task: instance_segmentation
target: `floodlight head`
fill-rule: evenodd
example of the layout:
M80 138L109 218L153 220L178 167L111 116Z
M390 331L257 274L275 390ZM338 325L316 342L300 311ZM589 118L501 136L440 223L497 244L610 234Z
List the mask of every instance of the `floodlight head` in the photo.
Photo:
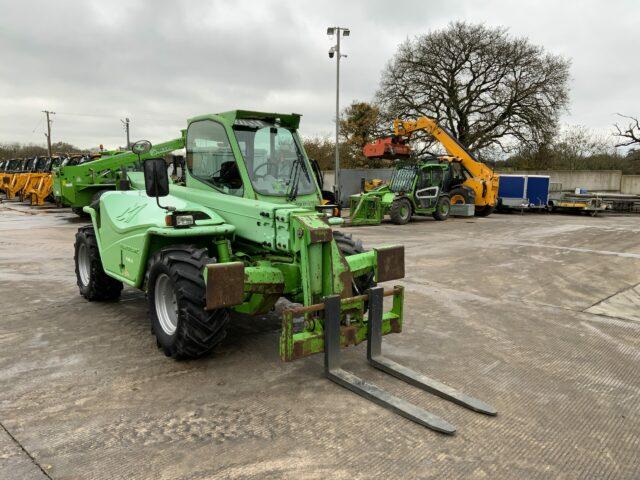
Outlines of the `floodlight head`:
M327 35L334 35L335 32L335 28L333 27L328 27L327 30Z
M348 29L343 29L343 36L345 36L345 37L350 35L350 30Z

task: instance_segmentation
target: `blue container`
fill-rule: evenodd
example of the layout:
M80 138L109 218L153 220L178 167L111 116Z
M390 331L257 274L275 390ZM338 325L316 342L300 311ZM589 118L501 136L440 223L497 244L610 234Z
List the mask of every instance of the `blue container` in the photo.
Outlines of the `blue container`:
M544 208L548 203L550 176L531 175L501 174L499 177L499 189L498 194L502 207L523 208Z
M499 186L498 197L505 199L523 199L526 197L525 192L525 177L520 175L501 175L499 177Z
M550 178L547 176L535 176L531 175L527 177L526 188L529 204L535 207L546 207L547 203L548 203Z

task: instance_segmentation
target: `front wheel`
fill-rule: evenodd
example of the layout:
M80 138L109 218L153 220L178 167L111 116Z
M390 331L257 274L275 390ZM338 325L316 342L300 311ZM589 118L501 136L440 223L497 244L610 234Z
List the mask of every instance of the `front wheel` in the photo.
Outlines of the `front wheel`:
M205 265L216 260L207 256L207 250L190 245L176 245L163 248L152 257L149 264L147 285L148 289L147 293L151 325L159 347L168 356L177 359L196 358L208 354L222 341L226 333L225 329L229 319L228 309L205 310L206 302L206 287L203 276Z
M459 186L452 189L448 192L450 199L451 204L475 204L475 195L474 191L470 188L465 186Z
M412 214L412 208L411 204L408 199L404 198L400 198L393 201L390 210L390 216L393 223L400 225L406 224L410 221Z
M90 301L115 300L119 298L123 287L122 282L114 279L106 274L103 268L93 226L87 226L79 229L76 235L74 260L78 287L82 296Z
M433 216L435 220L442 221L447 220L450 214L450 210L451 204L450 200L448 196L442 195L444 196L439 197L437 202L435 212L434 210Z
M90 215L85 212L84 213L83 207L72 207L71 209L73 213L82 218L90 218Z

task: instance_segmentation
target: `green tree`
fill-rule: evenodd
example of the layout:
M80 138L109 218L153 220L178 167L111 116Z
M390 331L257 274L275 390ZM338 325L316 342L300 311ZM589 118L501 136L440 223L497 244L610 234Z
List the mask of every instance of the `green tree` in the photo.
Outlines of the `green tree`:
M359 168L373 166L373 162L365 157L362 152L364 146L378 137L382 135L380 108L367 102L355 101L343 110L340 120L340 138L344 145L346 153L346 158L341 158L341 166Z

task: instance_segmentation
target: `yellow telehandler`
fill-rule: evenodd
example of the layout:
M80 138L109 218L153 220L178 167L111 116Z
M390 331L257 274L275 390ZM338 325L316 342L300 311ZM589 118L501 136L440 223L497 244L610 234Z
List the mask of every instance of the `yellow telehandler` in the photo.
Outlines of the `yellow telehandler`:
M412 151L407 143L415 131L426 131L442 144L448 155L436 157L439 162L449 162L449 168L446 192L450 198L451 204L475 204L475 216L486 216L492 213L497 205L499 181L498 175L489 167L475 158L456 138L452 133L445 128L438 125L435 120L428 117L420 117L415 120L394 120L393 127L394 135L366 145L363 150L364 155L369 158L380 158L395 159L409 157Z

